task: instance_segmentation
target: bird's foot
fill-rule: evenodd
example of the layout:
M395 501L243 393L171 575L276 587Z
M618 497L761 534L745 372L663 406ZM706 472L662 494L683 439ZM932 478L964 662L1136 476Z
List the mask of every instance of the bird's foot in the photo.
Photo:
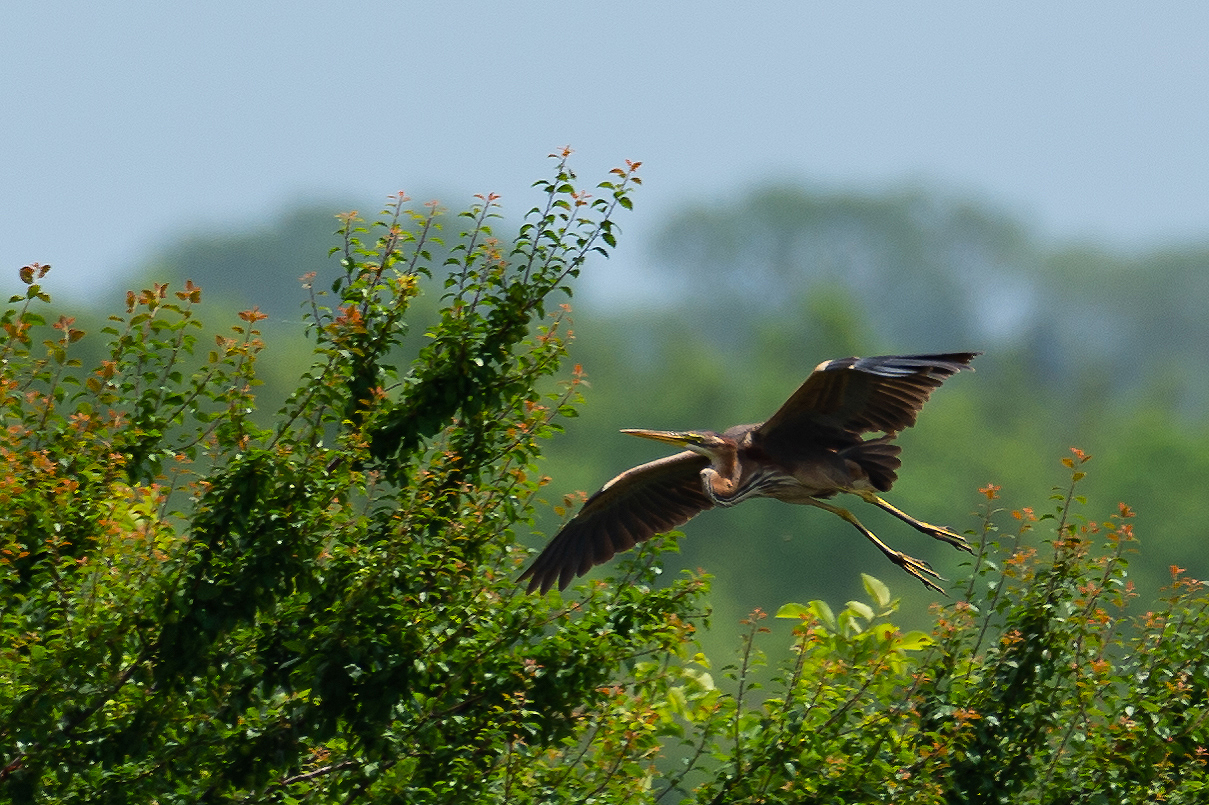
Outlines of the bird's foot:
M909 515L881 498L868 489L853 489L847 490L907 523L919 531L967 552L973 554L973 550L964 537L945 527L933 525Z
M917 559L898 551L887 552L887 557L895 564L919 580L928 588L944 595L945 591L932 579L943 581L946 580L936 572L927 562Z
M970 554L974 554L974 550L963 536L944 527L929 524L921 522L921 526L920 530L936 539L940 540Z

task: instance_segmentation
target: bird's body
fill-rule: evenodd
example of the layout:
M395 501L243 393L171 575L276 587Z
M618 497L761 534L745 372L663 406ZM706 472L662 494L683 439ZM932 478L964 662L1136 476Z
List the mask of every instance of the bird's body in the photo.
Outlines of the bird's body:
M894 562L935 590L934 573L927 564L889 548L847 511L824 501L840 492L854 494L936 538L969 551L963 538L947 529L919 521L882 500L877 493L888 491L898 476L900 447L892 443L898 432L911 425L933 389L966 366L978 353L943 354L841 359L822 363L767 422L732 427L724 432L624 430L630 434L688 448L682 452L627 470L607 483L553 539L524 574L529 590L564 589L571 579L657 533L675 529L702 511L716 506L732 506L754 497L769 497L789 503L811 505L830 511L851 523ZM881 437L865 439L862 434L881 431Z

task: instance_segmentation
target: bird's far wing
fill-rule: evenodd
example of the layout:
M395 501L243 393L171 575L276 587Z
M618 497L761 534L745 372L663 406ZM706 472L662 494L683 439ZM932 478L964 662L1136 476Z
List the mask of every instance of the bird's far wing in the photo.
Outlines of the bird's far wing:
M705 457L689 450L626 470L610 481L586 502L582 509L550 542L534 562L520 577L521 582L528 579L528 592L540 589L543 594L556 584L564 590L572 579L656 534L675 529L703 510L713 506L703 490L700 472L710 461Z
M824 439L829 435L858 434L876 431L895 433L915 424L917 415L933 390L949 377L966 368L978 352L955 353L839 359L821 363L798 389L758 431L761 436L791 438L797 436Z

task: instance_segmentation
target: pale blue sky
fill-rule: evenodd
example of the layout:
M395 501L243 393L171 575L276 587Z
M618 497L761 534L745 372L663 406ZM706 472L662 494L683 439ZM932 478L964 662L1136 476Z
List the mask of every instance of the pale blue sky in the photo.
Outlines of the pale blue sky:
M643 241L678 202L727 196L766 178L801 179L865 188L912 180L983 196L1054 238L1095 237L1130 246L1209 237L1209 2L832 2L696 3L378 2L47 2L6 4L0 31L0 271L6 277L31 260L55 264L54 290L82 297L182 229L254 222L300 198L378 199L398 189L441 193L451 207L473 192L499 191L514 212L533 203L527 185L545 171L545 154L566 143L576 148L581 177L595 179L626 158L643 160L645 182L615 259L596 269L596 287L642 294Z

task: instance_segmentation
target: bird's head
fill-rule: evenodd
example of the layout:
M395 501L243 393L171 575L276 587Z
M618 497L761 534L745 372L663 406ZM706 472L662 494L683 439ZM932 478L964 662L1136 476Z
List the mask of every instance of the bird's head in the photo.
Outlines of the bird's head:
M717 458L723 451L735 448L733 441L714 431L662 431L643 429L622 429L623 433L662 442L668 444L687 449L712 459Z

